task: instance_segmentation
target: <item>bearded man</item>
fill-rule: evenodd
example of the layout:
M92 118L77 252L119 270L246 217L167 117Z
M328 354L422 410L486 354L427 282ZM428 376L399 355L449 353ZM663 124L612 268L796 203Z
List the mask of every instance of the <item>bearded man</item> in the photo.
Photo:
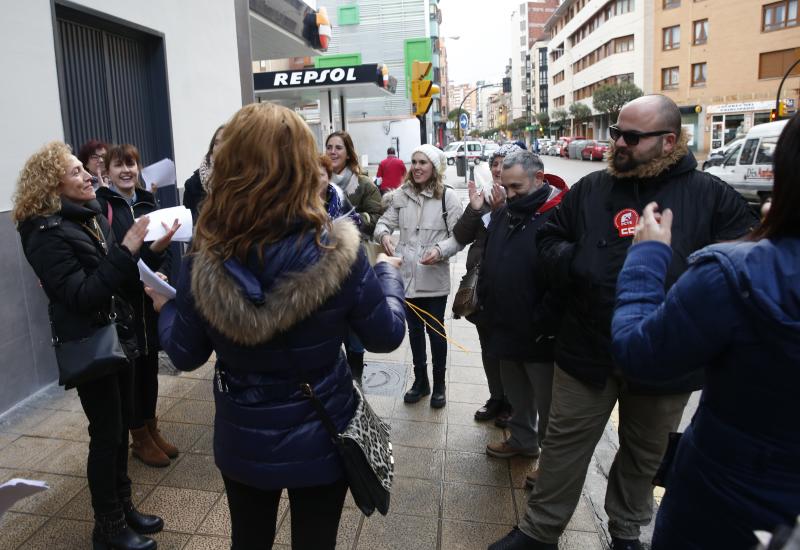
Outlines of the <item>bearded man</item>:
M653 511L652 482L667 448L669 432L676 431L691 391L701 388L702 380L690 375L655 387L628 380L613 363L610 351L610 331L617 277L623 264L639 218L646 205L654 200L662 210L668 208L674 212L672 258L666 283L668 289L686 269L689 254L714 242L737 239L748 233L759 222L743 198L720 179L696 170L697 163L681 130L680 110L672 100L662 95L647 95L626 103L609 133L613 142L606 170L595 172L579 180L564 197L559 209L537 235L539 255L552 285L562 285L566 303L555 349L555 367L549 424L539 463L538 475L522 522L503 539L488 547L492 550L555 549L579 501L594 448L601 437L614 406L619 401L619 447L609 473L605 503L613 550L640 550L640 527L649 524Z

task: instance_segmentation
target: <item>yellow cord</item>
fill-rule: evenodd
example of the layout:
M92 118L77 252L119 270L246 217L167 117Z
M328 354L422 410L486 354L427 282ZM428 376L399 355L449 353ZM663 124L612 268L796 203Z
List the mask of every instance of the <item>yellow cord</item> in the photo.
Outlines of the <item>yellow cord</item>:
M463 351L467 353L472 353L471 351L454 340L448 337L446 331L445 325L429 312L405 300L404 300L406 304L419 318L423 323L437 334ZM420 313L423 313L435 321L442 329L443 333L429 323Z

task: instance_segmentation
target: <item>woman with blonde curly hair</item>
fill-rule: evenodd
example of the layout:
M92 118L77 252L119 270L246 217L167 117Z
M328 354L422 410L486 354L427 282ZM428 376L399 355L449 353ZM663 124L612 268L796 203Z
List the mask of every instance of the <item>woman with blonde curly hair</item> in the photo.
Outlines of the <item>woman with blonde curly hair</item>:
M25 255L37 276L49 300L49 314L54 337L63 342L85 338L109 323L123 310L124 303L117 296L121 288L138 281L137 259L150 221L145 217L133 224L119 244L96 200L91 176L67 146L60 142L51 142L29 158L19 176L12 215L20 234ZM138 513L131 500L131 482L127 475L128 443L127 433L131 411L132 367L125 368L76 387L84 411L89 421L88 431L90 436L87 475L95 517L93 539L94 549L150 550L156 548L156 542L140 534L159 532L164 526L160 517ZM125 349L133 357L136 349Z
M357 397L341 345L352 328L370 351L389 352L402 343L404 327L402 284L396 268L383 257L372 269L360 244L359 230L346 215L331 222L322 200L319 163L312 133L296 112L278 105L264 103L245 106L225 125L225 138L216 152L209 197L200 212L192 251L182 267L175 300L168 300L147 288L159 313L160 341L177 368L194 371L216 353L214 453L224 481L230 512L233 550L272 547L282 489L288 489L291 512L292 549L334 549L347 486L337 449L312 404L300 388L303 383L310 385L340 432L354 416Z

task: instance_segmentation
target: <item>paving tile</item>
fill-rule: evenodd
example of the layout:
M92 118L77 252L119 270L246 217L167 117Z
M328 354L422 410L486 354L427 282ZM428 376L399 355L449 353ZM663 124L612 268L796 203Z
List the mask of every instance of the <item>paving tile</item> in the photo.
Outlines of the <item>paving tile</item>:
M194 387L184 396L189 399L193 399L214 402L213 383L209 380L200 380L195 382Z
M444 458L444 450L419 448L393 444L393 453L395 461L395 476L410 477L433 480L441 480L443 475L442 469Z
M161 481L159 485L209 491L220 492L224 491L224 484L219 470L215 464L213 456L199 454L185 453L175 460L176 464L169 474Z
M528 499L530 495L530 491L523 489L514 489L513 492L515 503L517 522L521 521L526 513Z
M485 385L456 383L451 383L447 385L448 401L452 402L473 403L479 406L484 404L488 397L488 387Z
M194 533L202 521L219 498L219 494L214 492L159 486L150 493L141 504L142 508L162 517L165 523L165 529L185 533Z
M475 413L485 401L479 404L448 401L446 408L448 424L464 425L465 426L493 426L493 420L489 421L481 422L476 421L474 417ZM488 398L488 389L487 391L487 400Z
M24 544L25 550L73 550L77 548L86 548L90 546L93 527L93 522L73 520L60 518L52 518L29 539Z
M484 453L472 453L453 451L447 451L445 458L445 480L449 482L458 482L505 487L510 487L510 478L508 461L490 458Z
M46 409L60 410L76 412L84 412L78 395L77 390L73 389L65 391L62 387L57 386L53 386L54 390L41 401L39 407Z
M447 417L446 407L437 409L429 406L429 395L415 404L408 404L403 401L403 396L396 398L392 417L398 419L420 421L445 424Z
M156 534L147 536L154 539L157 543L158 550L180 550L184 549L188 550L192 550L196 548L203 548L190 545L187 545L191 539L190 535L167 531L163 531ZM231 547L228 541L228 546L223 548L227 550Z
M187 372L181 372L178 376L182 378L191 379L202 379L209 380L213 379L214 373L214 365L211 361L204 364L204 365L193 371Z
M372 395L368 394L366 397L368 402L376 414L383 418L391 418L395 405L396 398L394 396L382 395Z
M453 450L477 453L484 452L486 445L494 441L502 440L503 436L503 432L499 430L492 425L478 424L473 424L472 426L452 425L448 425L447 442L446 446L447 450Z
M466 352L455 350L448 353L448 360L451 365L456 365L476 367L482 368L482 357L479 348L473 349L470 348L470 352Z
M365 518L361 530L356 548L358 550L435 550L437 546L438 519L418 516L408 516L391 512L386 516L375 514L369 518Z
M444 502L442 516L443 518L487 523L512 524L516 521L512 492L511 488L472 485L461 483L444 483Z
M204 425L173 422L159 420L158 426L162 433L163 437L177 447L180 452L184 452L192 448L197 441L206 433L214 429Z
M360 524L364 515L358 510L345 508L342 513L337 534L337 540L336 544L337 548L351 548L355 539ZM284 545L291 546L291 513L287 512L276 533L274 549Z
M525 479L528 473L532 471L537 463L537 459L526 457L514 457L509 460L511 470L512 486L516 489L525 489Z
M485 550L489 545L505 536L512 528L512 524L504 525L485 523L466 522L444 519L442 523L442 541L441 548L448 550Z
M231 532L229 508L228 506L227 495L223 494L214 505L208 514L197 529L197 533L221 536L226 537L230 537Z
M484 401L489 398L488 391L488 383L484 370L470 367L454 366L448 369L449 379L449 383L459 383L474 384L482 386L486 392L486 397Z
M27 539L43 526L49 518L42 516L11 512L7 512L0 517L0 545L0 550L12 550L17 548Z
M88 521L92 521L94 517L91 501L91 495L88 485L58 511L55 515L62 518ZM146 513L151 511L142 508L141 503L152 490L154 486L133 484L131 489L132 491L132 500L139 510Z
M601 541L597 532L569 531L568 529L559 540L559 550L603 550L607 547Z
M158 375L158 394L159 398L165 397L180 398L184 398L200 383L196 380L178 376Z
M50 418L57 412L55 410L45 409L28 406L19 406L4 414L0 422L0 431L10 433L25 435L33 435L32 431L36 426Z
M399 514L416 515L428 517L437 517L441 498L442 489L440 480L429 480L414 478L395 477L392 486L390 510L392 514Z
M46 437L88 442L89 441L88 426L89 422L86 416L83 412L79 412L63 411L59 410L31 430L31 435L42 437Z
M184 399L177 403L161 416L162 421L178 422L213 426L215 408L214 404L210 402Z
M161 417L165 414L176 404L181 400L179 398L167 397L160 396L157 401L156 408L156 416Z
M586 496L582 495L578 505L567 527L568 530L575 531L583 531L597 533L597 529L596 518L588 501Z
M203 433L190 449L189 452L193 453L210 455L214 455L213 442L214 431L212 427L205 427Z
M53 515L59 510L85 487L87 483L85 477L76 477L45 473L25 472L21 477L43 481L48 484L49 489L26 498L14 504L12 511L46 515Z
M153 467L145 465L143 462L129 453L128 464L128 475L132 482L142 484L151 485L155 485L161 482L171 471L175 465L174 461L169 465L165 467Z
M392 427L391 434L391 439L394 444L416 447L435 448L441 449L445 447L446 441L446 425L440 424L393 419L390 423Z
M8 445L20 437L20 434L8 433L0 433L0 450L1 450Z
M222 538L213 536L195 535L190 538L188 543L185 548L188 550L229 550L231 546L230 538ZM161 550L162 548L161 544L157 547Z
M87 443L75 441L59 441L60 446L43 458L32 465L31 469L37 471L76 476L85 476L89 449Z

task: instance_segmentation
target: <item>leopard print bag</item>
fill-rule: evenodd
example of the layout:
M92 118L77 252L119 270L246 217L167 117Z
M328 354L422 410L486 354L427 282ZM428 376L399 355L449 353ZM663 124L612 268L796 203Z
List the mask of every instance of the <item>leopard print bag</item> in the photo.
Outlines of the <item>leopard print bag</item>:
M376 509L384 516L388 513L394 469L394 462L388 425L375 413L365 398L360 387L354 382L354 392L358 402L354 415L343 432L339 434L329 415L309 384L302 384L303 394L311 400L323 424L331 435L341 457L350 491L357 506L366 516L370 516Z

